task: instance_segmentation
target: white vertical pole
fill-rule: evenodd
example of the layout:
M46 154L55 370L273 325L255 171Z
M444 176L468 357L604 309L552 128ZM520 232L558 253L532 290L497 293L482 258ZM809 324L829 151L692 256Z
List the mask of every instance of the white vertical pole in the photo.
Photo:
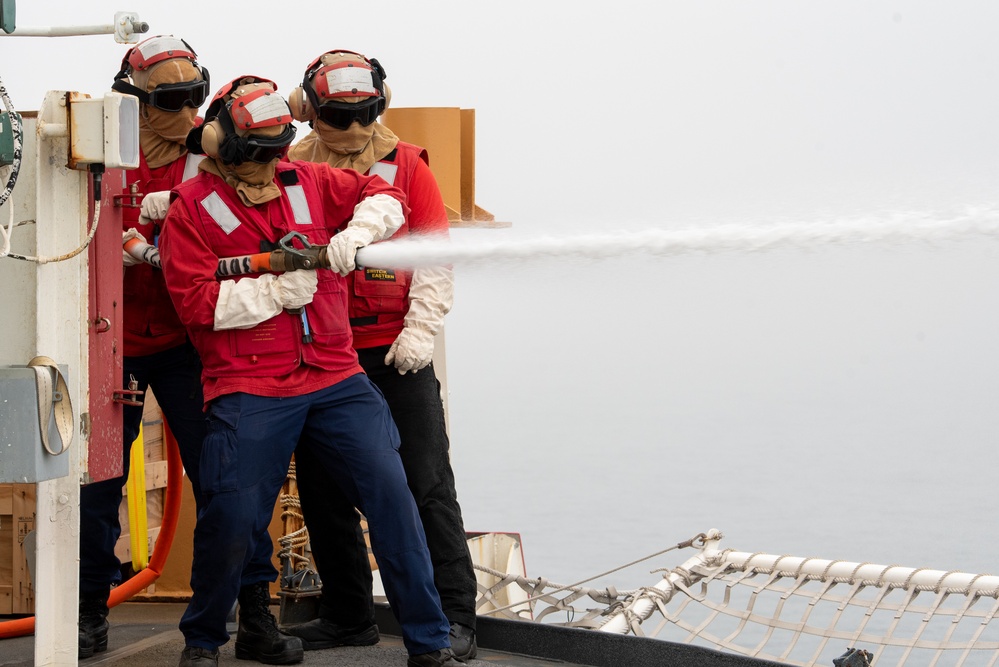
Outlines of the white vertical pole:
M38 265L36 298L37 352L68 366L68 384L74 410L76 430L69 452L69 475L37 484L37 542L35 576L35 665L78 665L79 524L80 472L87 444L79 427L82 415L88 411L88 253L83 252L68 260ZM57 256L72 250L85 240L88 228L87 173L68 169L68 138L57 132L41 132L37 143L36 220L36 255ZM50 91L45 97L38 118L39 126L65 127L68 119L65 93Z
M439 331L435 338L435 347L432 359L436 375L441 385L441 396L443 405L445 420L445 426L450 438L449 409L449 395L447 377L447 368L445 346L445 324L442 323Z

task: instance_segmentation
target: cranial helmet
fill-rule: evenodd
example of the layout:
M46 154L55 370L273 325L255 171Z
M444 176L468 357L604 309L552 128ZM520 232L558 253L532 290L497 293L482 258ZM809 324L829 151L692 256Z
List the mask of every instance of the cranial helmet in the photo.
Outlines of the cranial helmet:
M305 70L302 85L293 90L289 97L289 103L296 120L313 124L316 118L337 129L346 130L356 121L363 126L371 125L385 111L390 93L384 81L387 76L384 69L379 62L352 51L334 49L319 56Z
M141 102L165 111L179 111L186 106L197 109L203 104L210 89L210 78L208 70L198 64L196 52L183 40L169 35L160 35L144 40L128 50L123 58L120 71L116 74L112 89L118 92L136 96ZM145 90L145 85L152 70L161 64L174 59L185 59L193 69L192 79L159 85L150 91Z
M277 87L273 81L252 75L239 77L224 85L213 98L205 115L205 123L188 134L187 145L189 150L219 159L224 164L239 165L245 162L267 163L285 154L296 133L296 128L291 124L292 118L287 102L276 92Z

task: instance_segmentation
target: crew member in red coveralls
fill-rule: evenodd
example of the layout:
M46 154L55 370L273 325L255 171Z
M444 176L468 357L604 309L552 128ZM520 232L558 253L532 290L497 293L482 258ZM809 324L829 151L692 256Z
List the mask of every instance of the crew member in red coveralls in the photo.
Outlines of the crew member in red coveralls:
M434 580L451 627L451 645L459 661L475 658L476 583L452 470L440 388L432 362L435 338L453 301L453 271L444 266L419 268L413 271L360 268L347 275L353 343L362 367L386 398L401 436L400 451L409 485L418 506L434 568ZM378 175L405 192L411 214L393 238L409 235L448 237L449 225L446 210L425 149L399 140L390 129L376 121L389 100L384 70L378 61L350 51L335 50L324 53L306 68L302 85L291 93L289 101L297 121L308 121L314 130L290 150L289 157ZM356 512L344 496L329 492L306 451L296 455L298 488L312 549L323 584L319 618L286 630L303 639L305 650L342 645L361 645L377 643L378 631L373 619L372 578Z
M203 155L187 150L186 137L199 120L197 110L210 93L209 75L187 42L172 36L156 36L140 43L127 53L112 88L119 92L136 96L140 102L140 168L126 172L126 191L133 185L143 196L141 210L125 208L123 242L133 238L157 242L168 207L171 188L196 174ZM200 506L199 462L206 422L202 408L201 363L172 305L160 269L138 261L127 253L123 253L125 265L125 380L135 379L139 391L151 387L175 436L186 472L192 483L196 505ZM119 534L118 509L122 479L128 478L129 446L138 433L143 407L124 406L125 477L115 481L85 486L82 491L80 657L106 649L108 581L111 574L118 575L119 566L112 550ZM260 597L260 582L268 582L273 571L271 538L266 535L243 571L240 595L239 636L245 652L260 660L281 663L302 654L300 640L274 632L268 607L269 597Z
M209 423L201 464L203 507L195 530L192 599L179 625L186 639L180 667L218 664L218 647L226 642L225 617L240 588L240 570L267 528L293 452L307 452L321 470L369 519L372 547L382 566L387 595L402 629L410 667L457 665L450 648L448 622L441 609L423 531L398 452L399 436L384 399L362 370L350 342L345 275L354 269L356 249L388 236L405 223L404 193L379 178L317 164L281 161L295 134L287 104L271 81L247 75L224 86L208 109L205 125L189 134L188 146L210 157L201 163L199 175L174 189L160 245L170 297L202 358L204 394ZM325 245L332 268L218 277L219 259L253 254L272 247L292 232L304 235L312 245ZM236 657L246 658L237 635Z
M162 219L169 190L194 173L201 156L190 154L185 146L186 135L195 124L199 106L206 101L209 90L208 72L198 64L195 52L185 41L171 36L156 36L143 41L127 51L112 89L139 97L140 167L126 172L126 191L132 183L146 196L141 209L125 208L123 240L148 237L154 241L159 232L158 221ZM124 253L124 385L134 379L141 398L151 387L178 443L182 460L191 478L196 499L199 495L197 476L198 458L205 431L200 378L202 366L170 301L161 271ZM111 586L121 581L120 563L113 550L120 535L119 513L123 485L128 476L131 445L138 435L144 407L123 405L123 477L83 485L81 489L79 657L84 658L107 649L107 602Z

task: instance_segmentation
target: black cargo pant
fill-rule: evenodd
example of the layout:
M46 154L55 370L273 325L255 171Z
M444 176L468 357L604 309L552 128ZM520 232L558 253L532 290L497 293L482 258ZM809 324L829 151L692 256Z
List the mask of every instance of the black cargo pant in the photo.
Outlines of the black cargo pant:
M384 364L389 347L383 346L358 350L360 364L385 397L401 437L400 452L408 483L415 499L424 529L434 571L434 580L444 612L450 622L475 627L476 582L456 492L438 380L431 364L417 372L400 375L395 367ZM322 478L318 467L296 453L296 467L299 491L312 548L323 586L320 614L324 618L345 627L352 627L373 619L371 574L356 511L339 490Z
M181 345L154 354L124 358L124 387L133 376L144 395L151 388L177 442L182 462L192 483L196 503L200 505L201 495L198 479L199 459L207 426L203 408L201 376L202 366L197 353L188 341ZM121 583L120 563L114 550L120 534L119 509L123 495L122 486L127 480L130 468L130 454L133 441L137 438L143 417L143 406L123 406L123 475L117 478L88 484L81 488L80 509L80 597L105 597L113 584Z

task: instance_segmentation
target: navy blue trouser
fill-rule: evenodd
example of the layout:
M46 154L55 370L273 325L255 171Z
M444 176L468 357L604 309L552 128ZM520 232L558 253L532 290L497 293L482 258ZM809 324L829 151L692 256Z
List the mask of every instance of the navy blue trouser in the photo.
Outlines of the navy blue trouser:
M200 496L197 473L201 448L206 429L203 402L200 359L189 342L173 348L149 355L124 357L124 386L128 385L130 378L134 377L143 396L150 386L177 441L182 462L192 482L195 498ZM106 596L112 584L121 583L120 563L113 551L120 535L119 510L122 498L122 486L128 478L131 446L138 435L144 407L125 405L123 409L123 476L86 485L81 488L80 517L80 597Z
M389 346L358 350L359 360L369 377L385 396L401 437L400 452L408 483L417 505L434 568L434 579L445 615L451 621L475 628L477 587L449 456L449 445L438 381L432 364L414 373L400 375L395 367L383 363ZM320 616L341 626L352 627L373 620L372 579L358 516L353 504L343 494L330 490L308 453L296 454L296 470L299 494L313 552L323 584Z
M209 411L209 433L205 439L200 470L204 503L196 526L191 584L194 594L180 623L187 645L211 649L227 642L226 617L242 585L240 574L258 545L271 543L264 538L294 451L305 453L315 464L331 488L335 486L368 517L373 550L382 568L387 597L402 629L404 643L411 654L427 653L449 646L449 624L440 607L426 541L398 452L399 435L381 393L363 373L325 389L300 396L275 398L230 393L212 401ZM271 566L268 581L276 580L277 571Z

